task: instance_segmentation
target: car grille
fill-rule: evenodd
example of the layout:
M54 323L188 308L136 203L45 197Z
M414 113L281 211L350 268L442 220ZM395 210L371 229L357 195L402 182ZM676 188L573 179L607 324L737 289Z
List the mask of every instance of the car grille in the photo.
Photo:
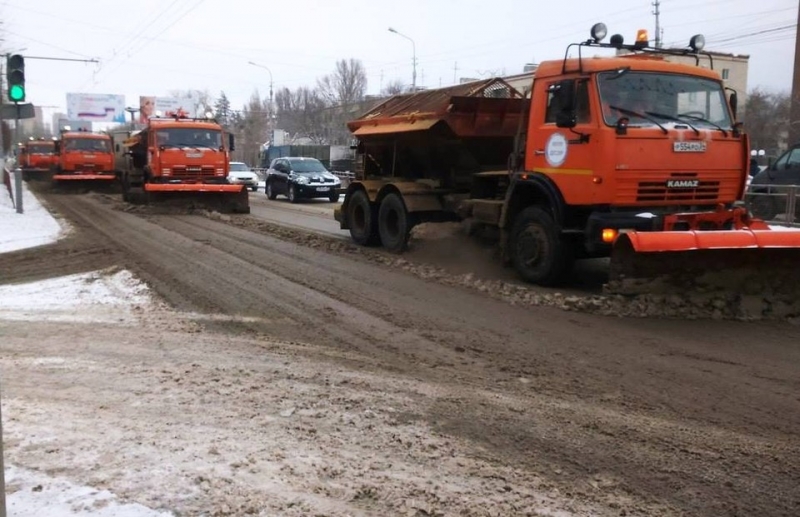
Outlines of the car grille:
M186 178L215 177L215 168L212 166L186 166L184 167L173 167L172 170L171 176L178 179Z
M703 201L704 202L717 200L719 196L720 185L720 181L700 181L696 188L668 188L665 181L643 181L638 183L637 197L637 201L644 202L672 201L681 202Z
M309 181L310 184L332 184L336 181L334 179L319 177L312 177Z

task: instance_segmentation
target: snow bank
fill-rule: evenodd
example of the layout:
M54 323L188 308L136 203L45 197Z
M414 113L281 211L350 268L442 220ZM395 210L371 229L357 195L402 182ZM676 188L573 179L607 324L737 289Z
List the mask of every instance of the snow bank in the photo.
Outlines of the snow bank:
M48 244L54 242L67 232L68 227L59 223L39 202L37 198L28 190L27 185L23 183L23 214L18 214L5 188L0 189L0 253L8 252Z

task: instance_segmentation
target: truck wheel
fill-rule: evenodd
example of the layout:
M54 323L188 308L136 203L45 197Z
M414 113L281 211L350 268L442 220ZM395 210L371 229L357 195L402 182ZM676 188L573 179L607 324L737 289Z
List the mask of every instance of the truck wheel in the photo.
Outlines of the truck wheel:
M277 196L275 192L273 187L272 182L267 182L266 185L265 191L266 195L269 200L275 200Z
M401 253L406 250L410 232L409 215L400 196L394 193L390 193L381 202L378 215L378 229L381 242L385 249L394 253Z
M544 210L538 207L529 207L522 211L515 220L510 237L510 253L513 265L522 278L529 282L545 286L552 286L560 284L571 269L574 261L574 256L571 244L562 238L557 231L553 218Z
M356 190L347 201L347 206L345 215L350 230L351 238L358 244L366 246L379 244L380 240L377 229L377 210L370 202L366 194L363 190Z

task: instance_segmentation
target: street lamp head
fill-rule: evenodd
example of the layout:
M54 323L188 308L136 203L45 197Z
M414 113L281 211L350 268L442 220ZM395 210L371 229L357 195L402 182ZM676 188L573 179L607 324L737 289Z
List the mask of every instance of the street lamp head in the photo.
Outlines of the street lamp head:
M388 28L389 32L396 33L398 32L394 29L395 28L390 27Z

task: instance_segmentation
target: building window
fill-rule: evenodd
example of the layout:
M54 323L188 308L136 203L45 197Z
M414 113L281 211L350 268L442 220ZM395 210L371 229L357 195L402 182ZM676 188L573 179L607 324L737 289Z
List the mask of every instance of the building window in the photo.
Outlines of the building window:
M722 71L722 79L724 80L728 80L729 78L729 69L725 68Z

